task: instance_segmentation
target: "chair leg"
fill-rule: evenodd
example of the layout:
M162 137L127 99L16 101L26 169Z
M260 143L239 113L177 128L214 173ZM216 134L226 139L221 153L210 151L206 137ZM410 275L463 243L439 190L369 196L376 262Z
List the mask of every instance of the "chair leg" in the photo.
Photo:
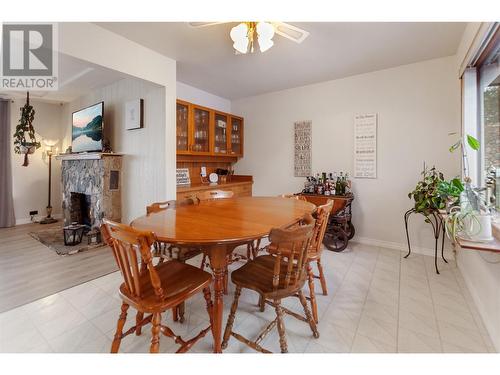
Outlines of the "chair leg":
M277 328L278 330L280 343L281 353L286 353L288 352L287 345L285 329L283 318L283 311L281 307L281 302L280 300L276 300L274 301L275 305L275 309L277 317Z
M321 262L321 259L317 259L317 266L319 273L320 281L322 289L323 295L328 295L328 293L326 283L326 279L324 274L323 269Z
M224 272L223 279L224 286L223 284L224 291L223 289L225 295L229 294L228 293L228 266L226 265Z
M264 312L265 310L265 304L266 306L265 300L261 294L259 297L259 303L258 301L260 312Z
M111 353L117 353L119 349L122 337L123 329L127 316L127 311L129 307L129 305L124 302L123 302L121 307L121 311L117 324L117 326L113 342L112 341Z
M136 315L136 332L135 332L137 336L139 336L141 335L142 327L140 324L142 322L144 315L144 313L140 311L138 311Z
M160 337L159 339L161 328L161 313L155 313L153 314L152 323L152 336L151 340L150 353L158 353L159 351L159 343Z
M213 333L213 303L211 297L211 292L209 287L203 289L203 294L205 299L207 312L208 312L210 325L212 331Z
M318 323L318 319L317 304L315 296L314 283L314 275L310 263L307 264L308 284L310 292L310 298L312 313L315 322Z
M298 293L299 299L302 305L308 322L315 338L319 338L319 333L315 322L308 307L307 302L303 294L303 293L301 289Z
M172 313L172 318L174 322L177 322L179 319L178 310L178 306L176 306L171 309Z
M202 260L200 265L200 269L203 269L201 270L205 269L207 255L204 253L203 252Z
M177 306L177 310L179 318L179 322L182 323L184 322L185 308L185 302L182 302L181 304Z
M239 286L237 286L235 292L234 299L231 308L230 312L224 333L223 340L221 345L222 349L226 349L228 344L228 341L230 337L235 318L236 311L238 306L238 303L242 288Z

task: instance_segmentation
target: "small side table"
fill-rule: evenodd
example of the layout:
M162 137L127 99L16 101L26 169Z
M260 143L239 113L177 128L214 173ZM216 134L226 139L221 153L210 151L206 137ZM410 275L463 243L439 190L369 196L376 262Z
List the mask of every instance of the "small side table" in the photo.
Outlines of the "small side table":
M441 251L441 256L445 263L448 263L444 256L445 225L444 221L442 217L438 211L434 211L428 216L424 216L426 217L426 221L432 225L435 242L435 258L434 260L436 273L440 274L437 263L438 251L438 244L440 235L442 234ZM406 258L411 254L411 248L408 228L408 224L410 216L415 213L419 213L413 208L405 212L404 216L404 220L407 240L408 246L408 254L403 257Z

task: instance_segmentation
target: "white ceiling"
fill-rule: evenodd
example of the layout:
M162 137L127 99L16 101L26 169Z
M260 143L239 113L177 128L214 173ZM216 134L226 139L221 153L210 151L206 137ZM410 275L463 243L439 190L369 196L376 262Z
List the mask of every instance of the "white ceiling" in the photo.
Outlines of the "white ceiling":
M36 100L53 103L60 103L69 102L94 90L100 88L127 77L127 75L96 65L62 54L58 54L59 62L59 70L58 74L59 88L57 91L30 91L30 97ZM26 97L26 91L0 91L0 97L10 98L13 99Z
M228 32L236 23L221 24L203 28L194 28L185 23L172 23L97 23L103 27L154 50L177 61L177 80L229 99L235 99L368 72L455 54L465 27L465 23L302 23L291 23L310 32L309 37L300 45L277 35L273 38L276 45L265 53L256 52L251 55L235 55Z

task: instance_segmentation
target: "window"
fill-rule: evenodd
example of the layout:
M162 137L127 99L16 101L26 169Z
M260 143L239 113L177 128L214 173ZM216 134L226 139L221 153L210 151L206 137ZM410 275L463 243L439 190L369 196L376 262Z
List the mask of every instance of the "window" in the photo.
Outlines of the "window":
M473 60L462 76L463 90L463 134L469 134L479 139L481 144L480 152L476 152L467 147L467 158L464 162L474 185L484 187L488 178L490 182L496 181L496 209L500 208L500 31L499 24L495 23L491 28L485 41Z

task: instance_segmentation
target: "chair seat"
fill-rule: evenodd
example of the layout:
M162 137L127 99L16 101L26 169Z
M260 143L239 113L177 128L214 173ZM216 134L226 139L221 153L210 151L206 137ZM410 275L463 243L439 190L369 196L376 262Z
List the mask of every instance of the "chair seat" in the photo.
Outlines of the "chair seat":
M271 255L262 255L247 263L240 268L232 272L231 279L233 283L244 288L255 290L265 298L279 298L286 297L302 288L305 282L305 277L298 281L295 287L291 288L287 288L284 286L287 267L288 263L281 260L280 271L280 284L277 293L273 289L273 276L276 257ZM289 285L295 284L295 280L292 276Z
M152 286L149 272L143 272L139 279L141 294L140 298L136 298L131 295L128 290L125 283L121 284L119 291L122 299L127 303L136 308L140 306L140 309L145 312L164 311L177 305L193 295L199 292L204 288L209 287L212 280L212 275L196 267L175 260L171 260L155 266L156 271L160 279L165 297L161 301L156 295Z

